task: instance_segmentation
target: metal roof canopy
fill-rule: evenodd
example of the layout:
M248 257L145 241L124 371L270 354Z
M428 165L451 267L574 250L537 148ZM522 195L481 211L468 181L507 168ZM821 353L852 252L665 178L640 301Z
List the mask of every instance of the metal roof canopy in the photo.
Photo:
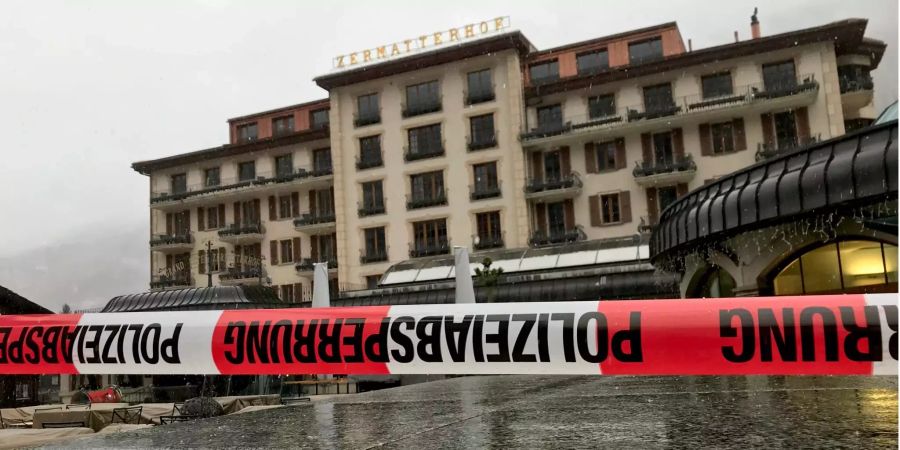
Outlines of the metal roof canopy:
M256 286L216 286L210 287L154 291L118 296L110 300L101 312L105 313L116 312L192 310L246 309L253 308L269 308L290 307L290 305L281 301L271 288Z

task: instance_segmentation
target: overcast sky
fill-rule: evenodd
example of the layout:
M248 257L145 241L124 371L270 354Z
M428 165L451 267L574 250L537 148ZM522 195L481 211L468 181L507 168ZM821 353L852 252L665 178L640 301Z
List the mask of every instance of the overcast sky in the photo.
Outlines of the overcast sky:
M495 2L460 0L433 5L429 2L314 2L199 0L115 1L4 1L0 1L0 150L0 237L0 257L15 255L32 248L52 246L88 235L148 223L148 180L130 169L130 163L219 145L227 141L226 118L327 96L310 79L331 69L332 56L498 16L510 15L513 27L521 30L539 49L676 20L685 41L692 38L694 49L731 42L736 29L742 39L749 38L749 21L754 6L758 6L763 34L772 34L852 17L869 18L868 36L889 42L888 50L875 76L878 109L897 98L897 0L851 2L844 0L690 2L677 0L612 2L524 1ZM148 253L126 257L147 258ZM120 255L108 255L112 263Z

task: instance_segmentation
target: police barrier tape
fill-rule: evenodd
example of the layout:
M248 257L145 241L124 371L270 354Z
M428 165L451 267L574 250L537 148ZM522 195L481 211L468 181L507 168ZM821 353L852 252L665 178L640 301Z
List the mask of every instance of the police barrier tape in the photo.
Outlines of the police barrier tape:
M0 316L0 374L536 374L666 374L671 375L740 374L897 374L897 298L895 294L715 299L390 306L313 309L289 309Z

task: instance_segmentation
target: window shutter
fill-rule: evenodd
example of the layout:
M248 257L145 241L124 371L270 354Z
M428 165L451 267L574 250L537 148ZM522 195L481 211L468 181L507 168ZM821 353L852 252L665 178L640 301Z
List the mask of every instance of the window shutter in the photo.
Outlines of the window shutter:
M678 183L676 187L677 196L680 198L687 194L689 189L688 188L688 184L686 183Z
M761 121L763 136L763 143L771 145L775 142L774 135L774 131L773 116L771 113L761 114Z
M568 146L564 146L560 148L560 166L562 175L566 176L571 173L570 150Z
M301 258L301 238L297 237L292 238L292 242L293 262L299 262Z
M710 126L707 122L699 125L699 131L698 131L700 142L701 156L709 156L713 154L712 147Z
M747 148L745 131L744 126L744 122L742 118L737 118L733 120L732 125L734 136L734 147L735 151L739 151L744 150Z
M276 197L274 196L269 196L268 199L269 221L273 221L277 220L277 213L276 208L277 210Z
M311 246L310 252L311 258L313 262L318 262L318 238L313 236L310 240L310 248Z
M630 200L630 191L622 191L619 195L620 218L622 223L627 223L632 221L632 214Z
M168 234L170 237L173 233L173 217L172 213L167 213L166 216L166 227L165 231L167 236Z
M205 230L205 221L204 208L200 207L197 208L198 226L198 230L201 231Z
M641 136L642 150L643 162L647 164L651 163L653 159L653 154L651 134L649 133L642 133Z
M270 240L270 259L271 265L278 265L278 248L279 242L276 240Z
M681 128L674 128L671 133L673 144L673 153L676 160L683 159L685 155L683 141L683 136Z
M226 251L225 247L219 247L218 254L218 268L220 271L224 271L226 267Z
M575 228L575 220L573 200L572 199L568 199L564 201L564 209L565 217L564 217L566 228L567 230Z
M623 169L627 167L627 159L625 142L625 138L619 138L615 140L616 152L616 169Z
M539 152L534 152L536 153L532 153L532 173L533 179L537 180L541 180L543 177L543 153Z
M233 212L235 226L241 223L241 203L239 202L234 202L233 207Z
M535 206L537 225L536 229L546 233L546 224L547 220L546 213L546 204L540 203Z
M584 144L585 163L586 173L598 173L597 158L595 152L595 144L592 142L588 142Z
M225 225L225 206L224 204L220 204L219 206L218 204L218 224L219 228L223 228Z
M658 208L657 199L656 188L647 188L646 190L647 204L649 225L653 225L657 223L658 219Z
M294 283L293 286L293 302L297 303L301 302L302 296L302 283Z
M590 223L592 227L597 227L602 225L601 215L600 208L600 199L599 195L593 195L588 198L589 203L590 217Z
M206 251L202 250L198 251L198 260L199 273L203 274L206 273Z
M291 201L292 217L296 217L299 216L299 193L295 192L291 193Z
M797 128L797 133L798 139L800 144L805 144L810 137L810 128L808 116L808 111L807 107L802 107L795 110L795 117Z

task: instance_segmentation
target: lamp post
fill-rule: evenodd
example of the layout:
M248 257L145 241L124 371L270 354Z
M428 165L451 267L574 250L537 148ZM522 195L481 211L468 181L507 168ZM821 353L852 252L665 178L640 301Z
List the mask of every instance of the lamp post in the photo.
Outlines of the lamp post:
M207 287L212 287L212 257L211 252L212 242L207 240L207 245L206 257L207 259L206 264L208 283Z

